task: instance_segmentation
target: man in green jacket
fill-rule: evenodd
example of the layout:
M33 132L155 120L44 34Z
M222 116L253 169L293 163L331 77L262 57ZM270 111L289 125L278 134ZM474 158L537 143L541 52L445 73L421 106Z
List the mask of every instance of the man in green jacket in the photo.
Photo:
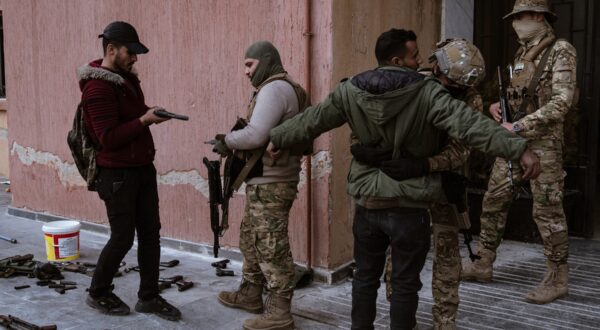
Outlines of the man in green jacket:
M400 158L405 151L418 158L429 157L439 152L442 146L442 135L446 134L486 153L512 160L520 160L529 178L539 175L539 159L527 148L525 140L501 127L480 113L475 113L463 102L454 99L438 80L432 77L426 78L415 71L421 62L414 32L400 29L391 29L378 37L375 52L380 67L359 74L339 84L325 100L271 130L271 144L267 150L275 157L278 149L285 148L299 142L314 139L324 132L348 123L356 139L362 144L379 148L392 148L392 159ZM376 313L376 297L384 267L386 250L391 244L393 270L390 315L392 329L412 329L416 324L415 316L418 303L418 292L422 285L419 278L430 244L430 232L428 208L434 202L446 202L438 173L400 181L394 180L377 168L353 160L350 167L347 191L357 202L353 226L354 240L354 254L357 270L353 280L352 300L352 329L372 329Z

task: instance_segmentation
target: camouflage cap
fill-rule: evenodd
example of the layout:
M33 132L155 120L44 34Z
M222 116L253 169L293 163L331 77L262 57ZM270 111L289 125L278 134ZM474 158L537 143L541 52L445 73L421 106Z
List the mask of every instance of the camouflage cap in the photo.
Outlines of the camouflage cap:
M551 22L555 21L557 17L554 13L550 11L549 7L548 0L516 0L512 11L508 14L503 17L503 19L509 18L518 13L530 11L528 12L540 12L545 14L547 20L551 21Z
M430 62L436 61L441 72L450 80L458 85L472 87L478 85L483 79L485 75L485 62L481 53L475 45L464 39L448 39L437 44L437 48L429 58Z

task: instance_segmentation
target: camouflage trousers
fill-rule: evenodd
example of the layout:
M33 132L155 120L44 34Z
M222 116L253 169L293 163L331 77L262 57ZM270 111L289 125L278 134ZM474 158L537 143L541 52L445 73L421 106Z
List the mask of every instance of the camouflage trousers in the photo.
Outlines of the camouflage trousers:
M539 158L541 165L541 174L530 182L533 199L533 218L537 226L544 245L544 253L548 260L560 264L567 262L568 254L568 232L566 220L563 208L563 188L565 173L562 166L562 150L560 142L546 140L542 141L529 141L528 145ZM509 179L507 162L499 157L494 165L483 201L481 219L480 248L483 247L495 251L501 242L505 228L507 215L513 196ZM517 184L522 183L522 170L517 162L513 162L513 181Z
M434 299L434 304L432 308L435 329L444 329L444 325L450 324L454 324L458 308L459 300L458 294L460 281L461 261L458 237L459 229L454 209L450 206L446 204L435 204L430 209L433 231L434 252L432 276L432 295ZM389 300L392 291L389 280L391 276L392 266L388 255L385 268L386 284L386 294Z
M246 186L246 200L245 211L240 230L240 249L244 257L242 269L244 280L260 285L266 284L270 291L281 296L291 297L294 286L294 265L290 248L288 234L288 218L290 209L297 194L297 182L274 183L251 185Z

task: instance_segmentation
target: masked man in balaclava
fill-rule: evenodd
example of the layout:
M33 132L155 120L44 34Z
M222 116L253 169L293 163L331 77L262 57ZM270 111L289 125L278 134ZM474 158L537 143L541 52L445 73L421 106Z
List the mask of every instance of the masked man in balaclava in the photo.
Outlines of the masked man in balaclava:
M509 67L511 79L507 90L508 100L511 107L512 122L501 125L528 140L528 145L541 160L541 174L530 182L533 199L533 218L537 225L544 245L544 251L547 261L547 271L541 283L524 297L527 302L543 304L568 295L568 231L563 206L563 186L565 174L563 170L563 123L566 114L572 106L576 88L576 50L568 41L556 38L550 23L557 18L549 9L548 0L517 0L511 13L503 17L512 19L512 25L519 39L520 47L515 56L514 63ZM468 261L463 264L462 279L490 282L497 249L502 239L509 207L514 193L507 163L504 159L497 158L492 171L482 208L479 250L480 259L473 263ZM517 188L523 181L520 177L520 168L513 163L512 178ZM499 103L490 105L490 112L497 121L501 120Z
M218 300L225 306L243 309L252 313L263 313L258 317L244 321L244 329L293 329L294 325L290 310L291 301L294 287L294 265L288 239L288 215L293 202L296 197L299 178L301 153L291 149L281 151L276 161L265 153L246 179L246 201L244 217L241 224L239 246L244 258L242 283L237 291L219 293ZM248 47L245 56L245 73L256 90L250 102L247 115L247 125L242 129L233 131L224 136L218 136L214 151L227 156L232 152L263 153L269 141L269 131L306 107L307 97L306 92L284 71L278 51L269 41L259 41ZM262 299L263 287L266 284L270 292L264 303Z

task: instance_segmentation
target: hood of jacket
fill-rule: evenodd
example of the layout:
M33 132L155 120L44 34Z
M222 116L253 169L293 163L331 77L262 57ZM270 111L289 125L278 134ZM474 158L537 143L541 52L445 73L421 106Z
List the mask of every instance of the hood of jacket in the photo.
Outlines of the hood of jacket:
M98 59L93 61L78 68L77 73L79 81L80 89L83 90L86 82L90 80L103 80L111 83L118 86L121 86L125 84L125 80L124 76L133 81L138 81L136 69L129 73L118 73L111 70L107 68L101 66L102 59Z
M414 101L427 77L410 68L387 66L364 72L351 78L351 83L353 87L357 89L354 94L356 103L370 120L377 125L383 125L393 119L406 108L410 103Z

